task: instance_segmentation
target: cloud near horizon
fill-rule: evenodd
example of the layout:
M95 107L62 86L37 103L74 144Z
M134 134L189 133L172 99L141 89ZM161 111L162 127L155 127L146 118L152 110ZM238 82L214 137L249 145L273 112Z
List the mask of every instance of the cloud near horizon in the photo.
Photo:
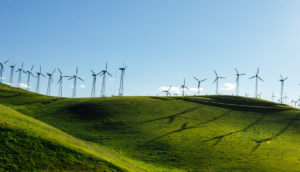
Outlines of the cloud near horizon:
M224 84L225 88L221 88L221 90L232 90L236 88L236 84L226 83Z
M180 90L179 91L180 87L172 87L171 86L170 91L177 93L180 93L182 89ZM190 90L186 89L185 90L194 92L198 91L198 88L190 88L188 89ZM160 87L160 89L159 87L160 91L168 90L170 88L168 87ZM200 91L204 90L202 89L204 88L200 88Z

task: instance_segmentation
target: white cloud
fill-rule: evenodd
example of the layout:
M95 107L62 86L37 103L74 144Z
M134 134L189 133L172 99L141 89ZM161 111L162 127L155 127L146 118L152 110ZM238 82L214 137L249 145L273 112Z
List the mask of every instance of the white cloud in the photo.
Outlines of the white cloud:
M114 81L116 79L113 78L111 79L108 80L110 81Z
M85 88L85 86L84 85L80 85L80 87Z
M279 98L282 97L278 94L273 94L278 98L279 96Z
M22 83L21 83L18 85L22 88L32 88L26 84Z
M228 83L226 83L224 84L225 88L221 88L221 90L232 90L237 87L236 86L235 84Z
M170 90L171 92L180 93L182 89L180 90L179 91L180 87L171 87ZM167 90L170 88L168 87L160 87L159 89L162 91ZM191 91L198 91L198 88L189 88L188 86L190 92ZM200 91L204 90L202 89L204 88L200 88ZM185 90L187 90L186 87Z
M12 84L3 82L3 84L10 85Z
M7 79L4 77L1 78L0 76L0 79Z
M75 86L71 85L72 88L75 88L73 87Z

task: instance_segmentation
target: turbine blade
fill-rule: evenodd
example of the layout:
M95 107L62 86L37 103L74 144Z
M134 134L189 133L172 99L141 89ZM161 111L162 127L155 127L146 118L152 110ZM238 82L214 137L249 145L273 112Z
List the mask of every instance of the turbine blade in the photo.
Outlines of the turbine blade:
M169 91L171 87L171 85L168 90Z
M106 73L112 77L112 75L108 72Z
M287 76L284 80L288 79L288 78Z
M61 81L62 77L61 76L57 84Z
M282 79L283 81L283 78L280 74L280 76Z
M214 84L218 78L217 77L213 83Z
M237 83L239 76L238 74L236 81Z
M77 78L81 80L84 82L84 80L79 77Z
M99 74L95 74L98 75L102 73L102 72L97 73Z
M100 76L100 77L106 73L103 72Z
M255 76L252 77L248 79L251 79L255 77Z
M237 73L238 74L239 74L237 69L235 67L235 69Z
M107 61L106 63L106 72L107 70Z
M258 77L260 80L264 82L260 77Z
M74 76L68 79L69 80L70 80L74 78Z
M41 74L41 75L45 77L45 75Z
M7 60L7 61L2 64L4 64L8 62L10 60Z
M126 69L128 67L126 66L124 69Z
M24 61L23 63L22 61L22 69L23 67Z
M32 72L34 66L34 64L31 69Z
M62 76L62 73L58 67L58 69L59 71Z
M41 64L40 66L40 74L41 72Z
M35 78L35 77L31 72L30 74Z
M54 70L52 74L52 76L55 71L57 69L54 69Z
M184 80L184 86L185 84L185 78Z
M96 73L94 71L90 69L91 70L94 75Z
M239 74L242 75L247 75L245 73L243 74Z
M206 80L208 79L204 79L202 80L200 81L202 82Z
M76 76L78 73L78 66L76 70Z
M52 84L53 82L53 77L51 76Z
M219 78L223 79L227 79L224 77L219 77Z
M186 89L191 90L187 87L184 88L188 88Z
M70 76L62 76L65 77L72 77Z
M196 77L192 76L198 81L199 81Z
M216 75L217 76L218 76L216 71L214 69L214 71Z
M259 70L259 69L258 67L257 74L258 76Z

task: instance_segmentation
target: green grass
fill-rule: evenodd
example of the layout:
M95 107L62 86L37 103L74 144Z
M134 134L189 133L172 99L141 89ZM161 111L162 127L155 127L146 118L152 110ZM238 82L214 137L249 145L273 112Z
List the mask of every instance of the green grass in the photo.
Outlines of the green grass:
M41 121L76 138L86 141L117 157L123 161L109 161L116 165L130 171L146 170L151 171L298 171L300 167L299 129L300 111L292 107L258 99L241 97L223 96L177 97L124 97L86 98L74 99L51 97L30 93L7 86L0 85L0 103L23 114ZM96 153L97 149L90 151Z

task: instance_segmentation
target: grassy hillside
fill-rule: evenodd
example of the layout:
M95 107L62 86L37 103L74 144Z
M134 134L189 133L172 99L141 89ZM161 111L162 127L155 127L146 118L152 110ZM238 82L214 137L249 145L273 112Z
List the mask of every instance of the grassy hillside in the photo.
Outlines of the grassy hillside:
M119 156L137 167L151 171L286 171L297 171L300 167L299 129L300 111L292 107L258 99L229 96L172 97L124 97L90 98L70 99L44 96L17 90L8 86L0 85L0 103L21 113L46 123L75 137L97 144L102 148ZM131 168L130 171L137 171L137 168Z

